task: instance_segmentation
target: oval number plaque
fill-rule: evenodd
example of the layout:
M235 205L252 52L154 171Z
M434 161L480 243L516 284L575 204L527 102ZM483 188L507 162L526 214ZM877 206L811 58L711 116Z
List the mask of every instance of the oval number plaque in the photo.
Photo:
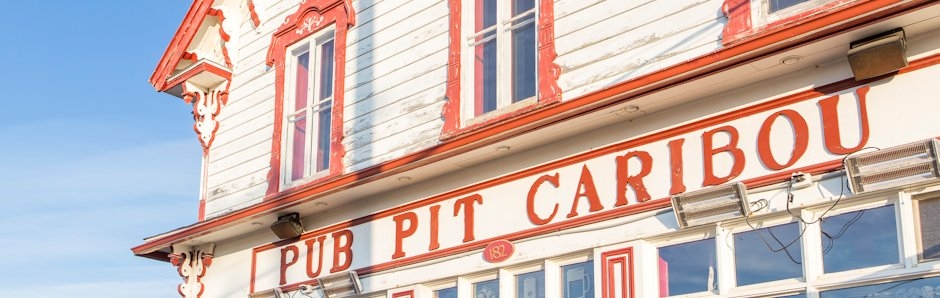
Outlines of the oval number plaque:
M514 251L514 245L510 242L506 240L499 240L492 242L485 247L483 251L483 257L485 261L492 263L498 263L506 260L511 257Z

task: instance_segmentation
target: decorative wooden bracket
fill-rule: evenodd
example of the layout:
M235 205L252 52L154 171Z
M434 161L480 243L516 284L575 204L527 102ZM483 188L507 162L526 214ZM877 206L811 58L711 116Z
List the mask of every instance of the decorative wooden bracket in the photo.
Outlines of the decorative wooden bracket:
M209 244L196 247L189 247L173 246L173 253L169 255L170 263L177 268L178 273L185 280L178 287L178 291L182 298L199 298L203 293L205 288L200 279L206 274L208 268L211 264L215 246L214 242Z

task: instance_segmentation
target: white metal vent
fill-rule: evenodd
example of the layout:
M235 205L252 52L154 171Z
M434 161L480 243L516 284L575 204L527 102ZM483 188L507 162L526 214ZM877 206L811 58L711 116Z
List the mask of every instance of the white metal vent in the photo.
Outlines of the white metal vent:
M747 197L747 187L742 183L736 183L727 185L713 187L688 193L677 194L672 197L672 205L680 227L683 228L717 222L724 220L738 218L750 215L750 209Z
M938 154L940 147L940 141L932 139L911 143L867 153L850 156L845 160L845 167L852 192L856 194L895 187L913 185L940 179L940 158Z

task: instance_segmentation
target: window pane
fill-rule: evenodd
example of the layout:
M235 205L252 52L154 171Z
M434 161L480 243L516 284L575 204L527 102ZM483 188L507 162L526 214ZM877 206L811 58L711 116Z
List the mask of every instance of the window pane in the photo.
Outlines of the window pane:
M304 113L300 115L291 126L292 133L289 133L291 153L290 181L295 181L304 177L306 161L305 155L306 143L306 129L307 121Z
M824 218L821 223L822 237L821 235L824 266L825 272L835 272L881 265L899 263L898 241L894 209L893 205L880 207Z
M807 0L769 0L770 8L770 12L772 13L798 4L809 1Z
M450 287L452 288L448 288L435 291L435 298L457 298L457 288L455 287Z
M331 129L331 107L332 101L327 101L321 104L318 114L318 124L317 141L316 171L318 172L326 170L329 168L329 161Z
M516 16L529 10L534 9L535 5L535 0L513 0L512 5L512 16Z
M661 296L677 295L714 290L717 286L717 269L714 238L710 238L691 242L668 246L659 248L660 288L667 289ZM665 288L663 284L669 285Z
M793 295L778 297L779 298L803 298L807 297L805 293L802 293Z
M513 95L512 102L517 102L532 97L536 95L536 27L534 21L517 28L512 31L512 91ZM529 16L515 22L523 22L534 19L535 15Z
M585 262L563 266L561 267L562 271L563 285L563 298L594 298L593 275L593 261L590 260Z
M545 294L545 290L544 271L538 271L517 275L516 278L516 298L544 298Z
M475 0L475 28L474 32L479 32L483 30L496 24L497 10L497 0Z
M802 259L799 238L799 227L796 222L787 224L734 234L734 242L737 285L746 285L789 278L802 277Z
M294 82L295 91L294 104L294 111L298 111L306 107L308 98L307 95L309 80L309 52L296 56L296 74Z
M933 278L918 279L879 284L821 292L820 298L881 297L936 297L940 292L940 277L931 277Z
M920 261L940 258L940 216L935 216L940 213L940 199L917 200L919 220L918 230L919 230L920 243L922 251L919 256Z
M319 86L319 95L321 100L331 97L333 92L334 54L334 40L329 40L328 42L324 43L320 46L321 50L321 55L320 60L321 62Z
M473 284L473 298L499 298L499 283L497 279L493 279L495 280L486 281Z
M489 40L475 47L475 63L474 67L475 81L475 111L474 115L481 115L497 108L497 94L496 90L497 80L497 51L495 38Z

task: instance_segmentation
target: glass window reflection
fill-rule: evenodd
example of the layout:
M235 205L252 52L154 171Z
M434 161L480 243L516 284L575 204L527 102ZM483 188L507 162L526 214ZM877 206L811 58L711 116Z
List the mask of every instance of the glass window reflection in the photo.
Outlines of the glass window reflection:
M485 281L473 284L473 298L499 298L499 284L498 279L492 279L494 280Z
M562 286L564 298L594 298L593 275L593 261L590 260L585 262L562 266L562 276L563 282Z
M823 219L821 225L821 236L824 271L828 273L888 264L899 263L898 241L895 214L893 205L857 211L830 217Z
M714 238L710 238L691 242L667 246L659 248L659 264L660 280L661 296L677 295L714 290L717 286L718 281Z
M544 298L545 294L545 288L544 271L526 273L517 275L515 279L516 285L516 298Z
M931 278L917 279L872 285L843 289L821 292L819 298L842 298L865 297L935 297L940 296L940 277L933 277Z
M435 296L435 298L457 298L457 288L455 287L450 287L452 288L447 288L438 290L434 292Z
M737 285L741 286L789 278L802 277L802 259L799 226L796 222L782 225L743 232L734 234L734 248Z

